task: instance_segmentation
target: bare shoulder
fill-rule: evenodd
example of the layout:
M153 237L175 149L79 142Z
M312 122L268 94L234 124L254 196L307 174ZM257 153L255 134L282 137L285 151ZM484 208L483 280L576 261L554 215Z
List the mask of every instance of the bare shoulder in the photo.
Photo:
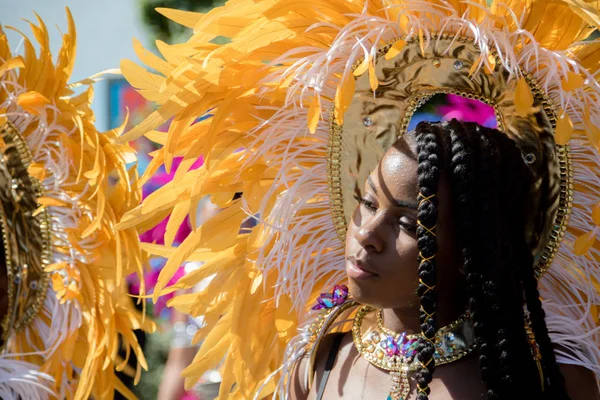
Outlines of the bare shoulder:
M561 364L560 369L564 377L567 391L572 400L600 400L600 394L598 388L597 378L593 372L583 367L579 366L565 364Z
M307 375L309 371L310 356L307 352L295 365L292 372L292 378L290 388L290 400L304 400L308 399L311 393L307 385L309 378ZM324 336L317 348L315 359L314 372L315 376L310 378L314 378L312 387L318 386L320 379L320 373L324 370L327 358L332 348L336 335L335 333L331 333Z
M309 392L306 384L307 378L307 368L309 361L309 356L306 352L295 364L292 373L290 385L290 400L307 400Z

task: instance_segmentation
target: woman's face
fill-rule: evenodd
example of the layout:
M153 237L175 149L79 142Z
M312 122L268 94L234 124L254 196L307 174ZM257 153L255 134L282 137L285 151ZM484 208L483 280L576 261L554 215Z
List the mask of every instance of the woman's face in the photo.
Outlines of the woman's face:
M419 308L419 301L416 291L418 283L418 250L416 238L418 197L416 145L413 138L409 137L405 140L400 140L388 151L370 176L365 186L365 194L353 215L348 228L346 240L346 271L348 276L350 293L358 302L380 308ZM460 267L460 257L454 242L449 193L443 173L438 190L439 213L436 231L439 249L437 257L438 284L436 288L439 297L454 296L458 282L461 278Z

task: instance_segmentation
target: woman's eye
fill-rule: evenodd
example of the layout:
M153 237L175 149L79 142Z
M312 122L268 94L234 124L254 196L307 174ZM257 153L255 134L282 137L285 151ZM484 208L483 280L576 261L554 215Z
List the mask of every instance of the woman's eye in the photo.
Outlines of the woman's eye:
M365 207L365 208L371 212L373 212L377 211L377 209L374 203L364 198L357 195L354 195L355 199L359 202L360 205Z
M406 217L400 217L399 220L399 225L404 229L410 232L416 232L416 224L410 219Z

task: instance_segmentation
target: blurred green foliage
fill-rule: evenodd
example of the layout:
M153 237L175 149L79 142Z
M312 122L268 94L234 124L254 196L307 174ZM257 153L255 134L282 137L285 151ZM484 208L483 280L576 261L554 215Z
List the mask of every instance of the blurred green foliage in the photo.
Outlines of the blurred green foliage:
M147 335L144 350L145 357L148 364L148 371L142 371L141 379L138 385L130 388L140 399L146 400L157 399L159 386L162 379L163 372L168 356L173 336L171 331L166 332L158 331L153 334Z
M189 28L184 27L171 21L156 11L155 8L168 8L187 11L206 12L212 8L223 4L224 0L139 0L141 5L143 21L149 28L154 39L156 39L171 43L178 41L184 35L189 36Z

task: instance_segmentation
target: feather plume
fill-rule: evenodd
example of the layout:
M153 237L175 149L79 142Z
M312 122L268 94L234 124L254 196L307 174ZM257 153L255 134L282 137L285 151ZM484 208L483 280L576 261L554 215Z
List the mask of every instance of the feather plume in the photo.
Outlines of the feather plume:
M134 208L140 200L135 173L126 169L126 159L132 152L130 147L114 143L124 127L106 132L98 132L93 125L94 117L90 107L92 92L91 85L75 96L67 84L73 67L76 43L74 21L67 9L68 32L63 35L63 44L54 63L50 54L48 33L42 21L30 24L40 54L33 51L33 44L27 37L23 37L24 55L13 56L4 32L0 30L0 120L12 123L23 138L32 157L29 173L40 182L43 192L37 203L48 211L52 245L51 264L45 269L52 279L43 304L32 323L9 337L6 350L0 358L0 397L4 399L35 399L58 398L64 399L113 398L115 390L127 392L116 376L115 367L122 362L117 357L120 334L125 348L133 350L141 366L147 367L140 346L131 332L135 329L153 330L153 323L141 319L127 295L123 277L132 273L141 275L143 258L136 230L132 228L115 232L114 227L124 213Z
M207 318L206 336L215 330L220 315L223 319L218 328L232 333L215 344L216 354L203 347L185 375L191 385L207 367L213 367L225 356L220 398L286 397L291 366L301 354L306 338L296 326L306 327L315 316L308 309L320 292L344 279L344 251L332 221L327 163L331 118L341 119L352 98L354 74L368 73L379 48L393 42L392 53L400 51L403 41L418 40L422 50L439 45L438 36L468 36L482 52L472 72L484 67L489 74L499 62L515 81L531 74L556 107L568 116L564 140L572 139L575 186L586 188L575 196L573 215L558 256L541 283L552 338L569 350L569 354L558 353L560 361L581 365L600 373L600 339L597 332L598 280L598 240L584 256L575 255L574 243L581 232L599 233L590 211L600 199L600 158L581 133L590 125L600 128L600 87L595 77L598 71L597 42L582 42L598 22L598 2L534 0L496 0L489 8L484 0L353 0L333 2L322 0L232 0L204 15L170 13L173 19L195 28L187 44L160 46L165 60L144 60L164 78L163 88L172 88L174 94L157 102L159 109L121 139L128 140L143 135L156 136L154 129L171 118L182 120L192 109L198 116L210 108L215 116L209 129L198 129L192 123L179 134L163 139L165 151L191 158L216 148L220 153L199 171L184 172L176 187L164 187L149 203L157 217L174 211L181 218L177 203L193 204L206 195L223 207L239 207L259 224L224 245L221 251L234 253L228 262L219 263L215 279L206 291L173 300L177 308ZM192 235L180 248L148 247L179 262L187 258L209 262L219 254ZM148 217L132 211L126 222L129 227L139 218L141 227L148 227ZM138 86L148 97L162 94L141 81ZM231 42L217 47L210 41L222 34ZM292 323L282 323L275 315L293 313ZM219 235L233 227L216 225L212 234ZM238 202L230 201L236 192L244 193ZM379 84L371 78L372 89Z

